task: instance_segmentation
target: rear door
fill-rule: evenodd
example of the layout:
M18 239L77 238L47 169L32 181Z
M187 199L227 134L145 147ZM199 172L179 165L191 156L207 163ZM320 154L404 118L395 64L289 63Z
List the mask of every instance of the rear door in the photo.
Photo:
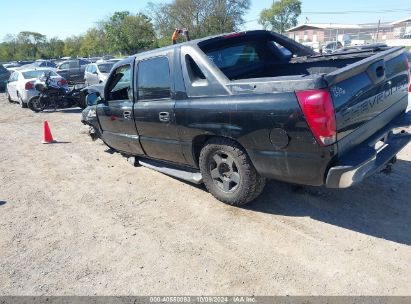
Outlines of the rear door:
M117 150L128 153L135 154L143 154L139 141L138 135L133 118L133 97L132 74L132 68L131 64L125 64L116 68L111 74L105 88L104 103L97 105L97 115L102 131L102 138L107 145Z
M91 85L98 83L97 78L97 72L95 64L91 64L87 66L85 70L85 78L88 84Z
M68 81L71 81L70 76L69 67L70 69L70 62L64 62L58 66L57 73Z
M81 81L84 76L84 74L83 76L80 69L80 65L78 60L72 60L74 61L70 61L69 68L70 80L73 82L81 82Z
M165 55L150 58L136 62L137 68L136 83L137 81L137 101L134 105L134 116L135 122L140 138L141 145L148 156L154 158L179 163L185 163L182 153L174 111L175 105L175 101L172 97L173 87L172 69L170 66L170 59L166 53Z

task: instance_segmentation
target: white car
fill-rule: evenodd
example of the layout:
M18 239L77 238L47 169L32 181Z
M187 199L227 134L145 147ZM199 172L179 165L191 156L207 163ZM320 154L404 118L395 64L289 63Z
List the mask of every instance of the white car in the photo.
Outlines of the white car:
M62 77L53 71L49 69L30 69L26 70L17 70L12 73L8 81L6 89L6 96L10 102L16 101L20 104L22 108L26 108L27 104L31 97L35 96L40 93L34 89L34 83L38 77L47 71L51 73L51 78L57 83L64 88L68 89L68 84L66 80Z
M102 83L102 82L106 81L113 66L114 66L115 62L107 61L103 62L99 62L90 64L86 66L84 77L85 82L86 86Z

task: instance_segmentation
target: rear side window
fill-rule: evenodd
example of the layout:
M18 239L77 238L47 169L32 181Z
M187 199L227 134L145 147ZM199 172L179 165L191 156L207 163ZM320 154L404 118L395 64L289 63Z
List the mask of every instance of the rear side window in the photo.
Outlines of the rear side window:
M69 68L72 69L80 67L79 66L77 62L75 61L71 61L69 64Z
M255 63L261 62L261 59L258 53L254 44L250 43L246 43L235 46L228 47L215 50L206 51L206 54L209 58L218 68L223 69L229 68L238 67Z
M167 57L158 57L139 62L138 67L138 92L139 100L154 100L159 99L170 98L171 91L170 80L170 76L169 63Z
M62 64L61 64L59 68L62 69L69 69L69 63L67 62Z

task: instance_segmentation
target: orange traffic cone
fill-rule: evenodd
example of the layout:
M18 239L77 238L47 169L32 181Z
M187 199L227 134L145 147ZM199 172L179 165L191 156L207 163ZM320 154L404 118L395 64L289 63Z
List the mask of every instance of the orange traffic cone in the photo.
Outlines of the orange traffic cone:
M55 142L53 138L47 121L44 121L44 139L42 143L45 144L49 144Z

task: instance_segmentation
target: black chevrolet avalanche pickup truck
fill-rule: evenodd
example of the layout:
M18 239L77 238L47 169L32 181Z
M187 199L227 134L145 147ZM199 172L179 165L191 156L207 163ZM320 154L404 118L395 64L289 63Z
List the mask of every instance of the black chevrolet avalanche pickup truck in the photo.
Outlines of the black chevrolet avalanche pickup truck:
M360 182L368 176L394 163L396 154L410 142L411 112L407 114L407 89L410 78L407 59L402 47L385 47L320 55L290 39L276 33L265 31L248 31L205 38L137 54L117 63L113 68L102 93L93 93L86 97L89 105L97 104L96 113L102 140L109 146L143 165L184 180L204 184L210 193L225 203L239 205L252 201L262 192L267 178L298 184L344 188Z

